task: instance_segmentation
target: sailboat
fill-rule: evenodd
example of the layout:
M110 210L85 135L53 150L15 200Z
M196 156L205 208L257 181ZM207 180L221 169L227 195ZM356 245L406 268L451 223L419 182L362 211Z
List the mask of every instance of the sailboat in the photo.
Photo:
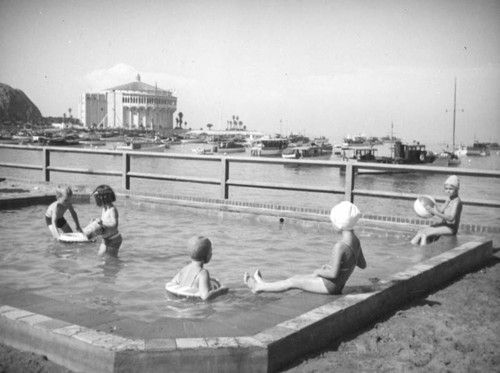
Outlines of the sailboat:
M434 165L443 166L454 167L459 166L461 162L460 159L455 152L455 140L456 118L456 107L457 79L455 76L454 85L454 97L453 118L452 147L451 151L443 150L438 156L434 162Z

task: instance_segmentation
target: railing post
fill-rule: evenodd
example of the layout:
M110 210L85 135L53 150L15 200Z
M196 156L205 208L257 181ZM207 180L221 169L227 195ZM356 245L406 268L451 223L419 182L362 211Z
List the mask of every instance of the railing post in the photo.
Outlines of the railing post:
M229 198L229 186L227 185L227 181L229 178L229 160L226 156L222 156L221 159L221 199L225 200Z
M130 189L130 178L128 174L130 170L130 155L128 152L124 152L122 156L122 187L125 191Z
M42 169L43 175L43 177L45 182L50 182L50 169L49 171L50 163L50 152L48 148L44 147L43 147L42 151L43 155L43 166L42 164L43 170Z
M345 179L345 200L350 202L353 203L354 201L354 197L353 193L354 185L355 170L352 163L351 162L347 162L346 166Z

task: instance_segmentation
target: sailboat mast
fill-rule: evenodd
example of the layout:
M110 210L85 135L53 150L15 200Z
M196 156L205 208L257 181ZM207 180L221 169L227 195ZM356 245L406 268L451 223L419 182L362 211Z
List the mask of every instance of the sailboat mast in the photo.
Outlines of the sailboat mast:
M453 119L453 130L452 147L452 151L456 150L455 149L455 135L456 117L456 97L457 83L457 79L455 76L454 85L454 100Z

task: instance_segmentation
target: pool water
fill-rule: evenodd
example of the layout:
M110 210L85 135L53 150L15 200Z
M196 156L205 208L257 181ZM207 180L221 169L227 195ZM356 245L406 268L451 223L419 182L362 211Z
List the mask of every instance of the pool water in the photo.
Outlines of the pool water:
M47 206L36 206L0 211L0 233L3 242L0 251L0 285L18 289L26 289L51 298L99 309L110 310L120 315L144 321L153 321L165 317L206 318L217 312L239 312L252 309L287 295L281 294L252 294L242 281L245 270L251 273L259 268L266 280L276 280L296 274L310 273L328 261L334 242L339 239L329 224L274 218L248 214L226 213L174 206L164 206L152 209L146 204L127 201L117 203L123 242L118 258L101 258L97 256L100 239L93 243L68 244L55 241L49 233L43 217ZM356 269L344 289L344 293L354 292L360 286L366 286L439 253L452 247L426 248L413 247L409 242L412 232L389 232L384 229L357 229L368 265L366 270ZM210 238L214 247L212 260L206 267L211 275L230 288L229 293L210 302L203 302L167 296L163 286L190 260L186 244L190 237L204 235ZM83 228L92 218L100 217L100 209L94 205L84 203L74 205ZM66 217L70 225L75 226L68 212Z

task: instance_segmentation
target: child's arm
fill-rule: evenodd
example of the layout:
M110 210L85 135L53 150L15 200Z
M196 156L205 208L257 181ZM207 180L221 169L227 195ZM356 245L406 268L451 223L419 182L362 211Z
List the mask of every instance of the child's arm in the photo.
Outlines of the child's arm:
M68 211L69 210L72 217L75 223L76 227L76 229L78 232L82 232L82 231L77 214L75 210L74 209L72 204L71 203L68 207Z
M368 266L367 265L362 249L360 244L359 252L358 256L357 265L359 268L364 269Z
M448 222L452 222L456 219L458 212L458 203L451 203L445 208L443 207L442 209L434 208L431 212L436 216L447 221Z
M199 283L198 283L200 298L203 300L207 300L209 297L211 288L210 285L210 278L209 274L207 270L202 270L199 274Z
M218 288L210 291L206 300L210 300L220 295L226 294L229 290L230 289L224 286L222 286Z
M51 224L49 227L50 230L54 238L58 238L59 236L59 232L57 226L57 210L58 206L56 201L55 204L53 207L51 211Z
M177 283L175 284L180 284L180 280L179 282L180 276L180 272L178 272L171 281Z

